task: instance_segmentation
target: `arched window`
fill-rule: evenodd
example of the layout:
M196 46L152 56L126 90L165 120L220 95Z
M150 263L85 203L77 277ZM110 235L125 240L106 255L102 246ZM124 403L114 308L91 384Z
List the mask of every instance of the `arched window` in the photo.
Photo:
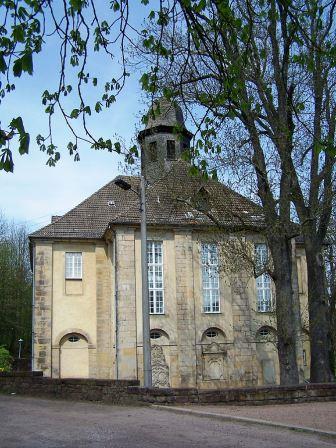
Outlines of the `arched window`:
M159 343L166 343L169 341L169 337L167 333L164 331L160 329L152 329L150 332L150 337L152 341L152 342Z
M269 326L262 326L262 327L258 329L256 336L258 341L275 341L277 337L276 330L273 328Z
M80 339L81 338L77 335L72 335L68 337L68 341L71 342L78 342Z
M201 339L202 342L207 343L217 342L218 343L225 342L226 337L224 332L220 329L216 327L211 327L204 331L204 332Z
M150 337L152 339L158 339L162 337L162 333L160 331L154 330L152 332L151 330Z

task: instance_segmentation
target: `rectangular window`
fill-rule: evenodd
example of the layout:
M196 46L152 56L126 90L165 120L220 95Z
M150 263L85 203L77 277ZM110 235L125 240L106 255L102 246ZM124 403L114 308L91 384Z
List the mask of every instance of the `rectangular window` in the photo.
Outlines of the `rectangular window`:
M256 278L257 300L257 312L272 312L273 310L272 296L271 285L271 278L268 273L264 273ZM262 243L263 244L255 244L255 252L256 270L262 270L268 262L268 249L266 244Z
M167 140L167 160L175 160L176 156L175 151L175 141L173 140Z
M65 275L66 279L82 279L82 253L80 252L66 252L65 257Z
M164 314L164 299L163 276L163 265L162 246L162 242L156 241L148 241L147 244L148 275L148 281L150 313L153 314Z
M306 366L307 366L307 360L306 351L307 350L303 349L303 365Z
M148 151L149 158L149 162L156 162L157 160L157 145L156 141L153 141L149 143L149 153Z
M220 312L219 285L218 258L218 252L216 244L202 244L201 249L202 275L203 303L203 311L206 313L215 313Z

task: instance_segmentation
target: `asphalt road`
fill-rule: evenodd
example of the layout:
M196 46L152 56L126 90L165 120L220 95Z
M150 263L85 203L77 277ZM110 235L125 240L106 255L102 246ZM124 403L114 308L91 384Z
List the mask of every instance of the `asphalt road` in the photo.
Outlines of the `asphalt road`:
M336 446L332 440L290 431L235 424L186 415L180 415L145 407L133 407L111 406L102 404L41 399L25 397L0 395L0 448L85 448L89 447L108 448L136 448L140 447L175 448L204 448L208 447L235 448L289 448L324 448Z

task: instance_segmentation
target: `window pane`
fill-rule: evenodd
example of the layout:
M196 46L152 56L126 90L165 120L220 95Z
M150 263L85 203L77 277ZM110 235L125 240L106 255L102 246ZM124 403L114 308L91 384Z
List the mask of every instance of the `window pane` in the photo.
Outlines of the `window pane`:
M156 313L163 313L163 291L161 290L157 290L156 293Z
M162 246L162 242L152 241L148 241L147 244L148 275L148 281L150 304L150 314L164 314L164 303L163 280L163 267Z
M271 277L267 274L263 274L256 279L257 297L257 307L258 311L263 312L268 312L272 311L272 300L271 281Z
M149 294L150 309L150 313L154 313L154 291L151 291L150 289Z
M82 277L82 253L78 252L66 252L65 257L65 275L67 279L81 279Z
M154 287L154 281L153 270L153 266L148 266L148 285L149 289L153 289Z
M262 269L262 268L268 261L268 252L267 245L263 243L261 244L255 244L255 257L257 268L258 269Z
M203 311L211 313L212 312L220 312L219 289L218 257L218 252L216 244L202 244L201 249L202 275L203 303Z

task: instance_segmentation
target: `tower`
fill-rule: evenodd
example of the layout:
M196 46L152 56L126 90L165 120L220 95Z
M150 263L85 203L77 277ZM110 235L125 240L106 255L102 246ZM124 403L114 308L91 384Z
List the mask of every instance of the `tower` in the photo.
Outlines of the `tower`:
M153 109L149 114L149 119L145 129L139 132L138 136L138 140L141 146L141 168L146 178L149 182L153 182L163 176L170 168L174 161L181 159L182 153L189 150L192 135L185 127L183 115L181 108L175 103L169 101L162 97L154 103Z

